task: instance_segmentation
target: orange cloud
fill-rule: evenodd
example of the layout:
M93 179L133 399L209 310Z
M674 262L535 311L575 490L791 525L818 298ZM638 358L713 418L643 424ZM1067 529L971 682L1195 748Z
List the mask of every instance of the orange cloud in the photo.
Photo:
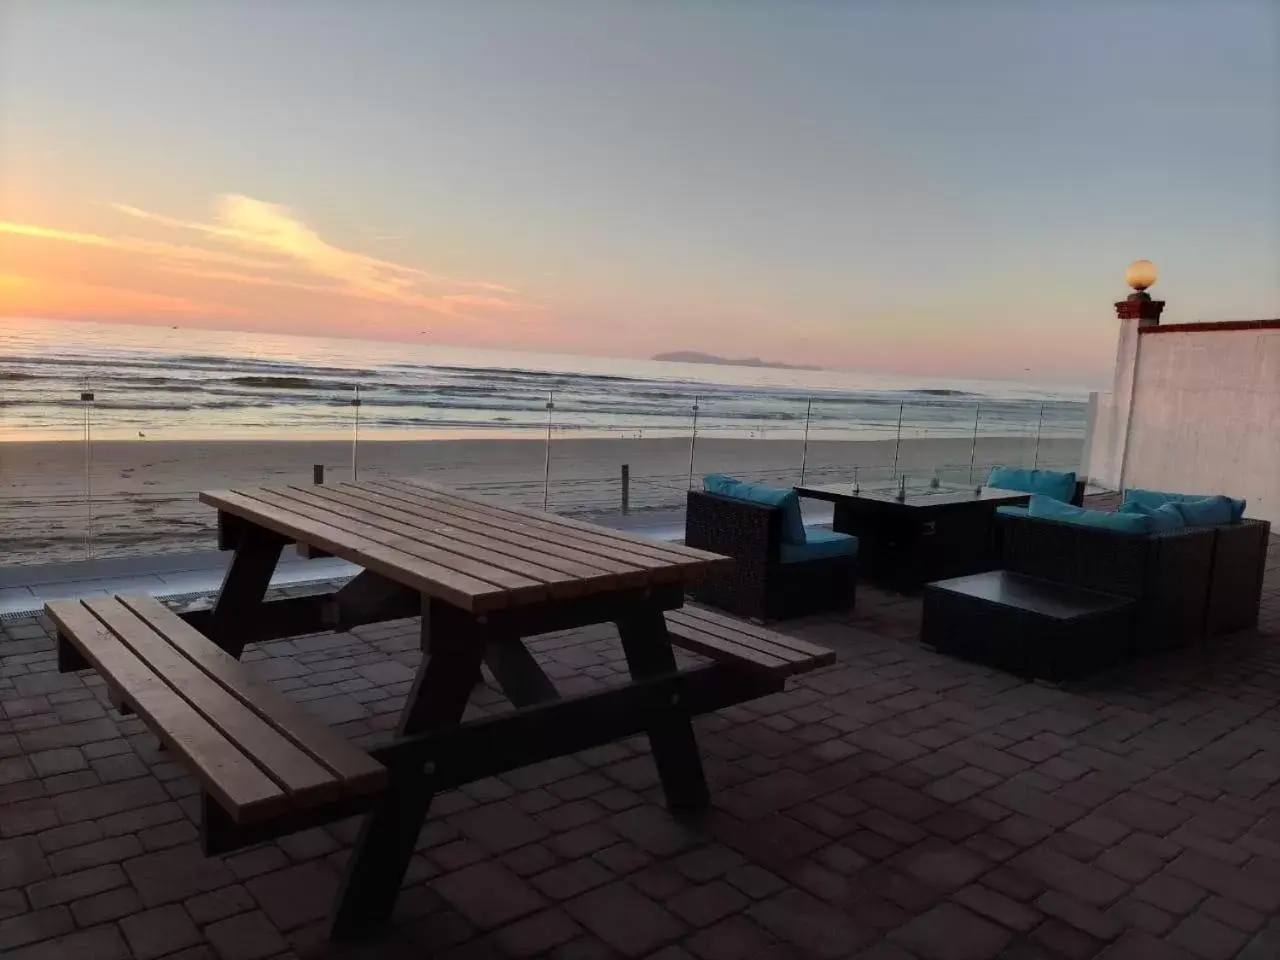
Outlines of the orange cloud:
M432 273L402 264L345 250L326 241L314 230L295 218L287 208L241 195L231 194L218 198L215 224L185 221L122 204L110 204L112 208L127 215L173 228L198 232L218 240L279 256L312 273L337 280L364 294L377 298L399 299L403 296L413 297L411 290L415 283L438 284L481 288L498 292L517 293L513 289L496 283L455 278Z

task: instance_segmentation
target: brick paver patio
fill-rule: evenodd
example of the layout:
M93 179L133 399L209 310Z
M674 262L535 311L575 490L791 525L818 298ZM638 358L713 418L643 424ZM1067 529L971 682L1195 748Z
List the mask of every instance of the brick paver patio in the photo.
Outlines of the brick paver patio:
M357 823L343 822L220 859L203 859L196 843L195 784L160 750L139 720L112 711L96 676L58 675L49 624L34 617L0 623L0 954L11 960L153 958L466 957L514 956L702 958L864 957L868 960L982 960L992 958L1275 960L1280 952L1280 547L1273 541L1262 621L1255 632L1057 689L940 656L917 643L919 602L861 588L856 614L805 620L781 628L838 650L837 665L796 681L788 692L704 718L698 724L715 806L701 823L679 823L667 816L642 738L527 768L440 797L421 838L389 937L374 944L342 950L324 940L323 925ZM418 659L415 621L251 648L254 670L354 739L387 737ZM614 682L624 668L616 639L603 629L540 637L535 649L566 692ZM499 693L478 690L475 712L505 709Z

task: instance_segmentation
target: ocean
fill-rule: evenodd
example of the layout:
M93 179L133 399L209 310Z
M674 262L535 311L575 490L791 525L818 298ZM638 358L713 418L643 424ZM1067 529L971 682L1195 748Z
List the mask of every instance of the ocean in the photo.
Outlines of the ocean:
M728 438L790 438L808 432L812 439L850 440L913 437L1015 436L1083 437L1087 392L1071 387L777 368L730 366L469 349L421 342L401 343L196 329L0 318L0 440L80 440L87 426L95 439L212 440L295 439L451 439L556 436L662 438L697 433Z

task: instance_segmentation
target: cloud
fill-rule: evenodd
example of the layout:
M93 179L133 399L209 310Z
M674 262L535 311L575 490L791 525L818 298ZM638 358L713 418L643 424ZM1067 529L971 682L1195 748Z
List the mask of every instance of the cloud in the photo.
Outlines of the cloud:
M176 232L182 242L69 231L40 225L0 221L0 233L141 255L144 266L163 272L241 286L276 287L326 295L341 295L381 304L398 306L463 320L479 320L484 314L500 314L512 320L542 312L542 308L520 302L518 291L497 282L439 275L410 265L349 250L330 242L285 207L235 193L218 197L212 222L190 221L122 203L108 203L103 205L129 218Z
M117 286L10 274L0 276L0 316L58 315L63 316L124 316L187 314L208 316L241 314L240 308L223 303L169 295Z
M514 289L488 281L464 279L432 273L407 265L346 250L324 240L317 232L295 217L288 208L242 195L231 194L218 197L214 224L185 221L124 204L112 203L111 208L127 215L177 229L197 232L223 242L286 259L300 269L341 282L357 295L400 302L412 306L435 306L419 287L449 285L516 294Z

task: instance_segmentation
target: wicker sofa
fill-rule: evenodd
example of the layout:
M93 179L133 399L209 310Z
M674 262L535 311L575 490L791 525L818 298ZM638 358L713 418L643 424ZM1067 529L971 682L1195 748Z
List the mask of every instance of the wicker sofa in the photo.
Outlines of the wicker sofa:
M856 598L857 556L841 556L783 563L783 511L778 508L702 491L689 491L687 500L686 544L731 557L737 562L728 571L712 575L690 591L696 600L742 616L763 620L785 619L826 610L852 608Z
M1257 621L1269 523L1246 520L1223 526L1189 527L1161 533L1130 534L1023 515L1001 514L1002 567L1014 573L1132 599L1135 603L1129 654L1182 647L1206 636L1215 636L1248 627Z

